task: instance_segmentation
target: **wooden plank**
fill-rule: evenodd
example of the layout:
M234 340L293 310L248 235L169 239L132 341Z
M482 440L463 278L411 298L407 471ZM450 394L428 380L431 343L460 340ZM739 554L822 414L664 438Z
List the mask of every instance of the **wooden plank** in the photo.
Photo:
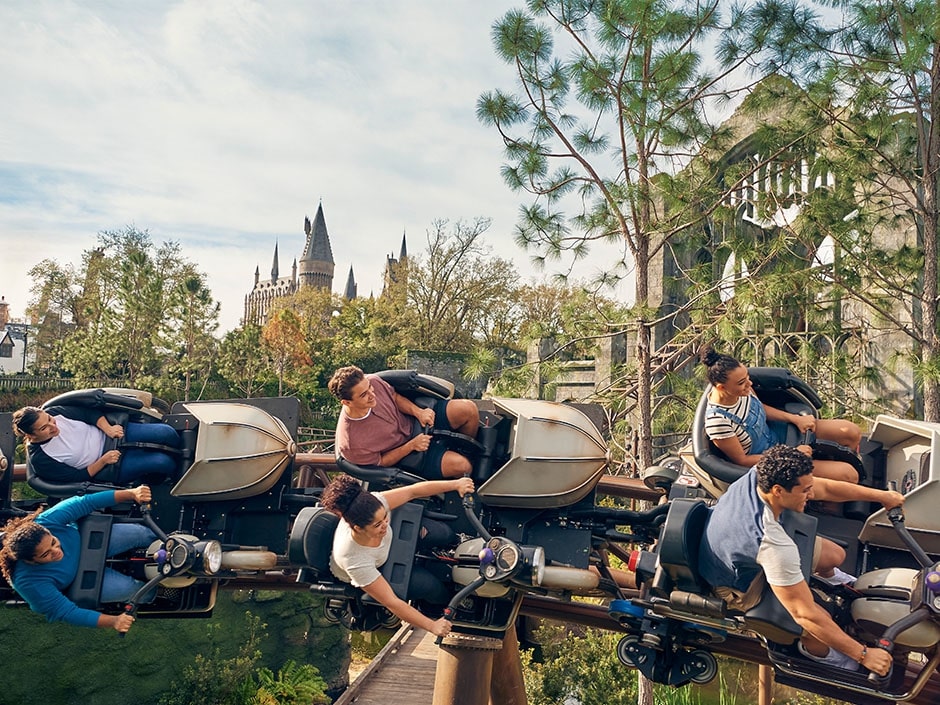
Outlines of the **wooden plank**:
M419 705L432 703L438 651L434 635L404 624L388 643L333 705Z

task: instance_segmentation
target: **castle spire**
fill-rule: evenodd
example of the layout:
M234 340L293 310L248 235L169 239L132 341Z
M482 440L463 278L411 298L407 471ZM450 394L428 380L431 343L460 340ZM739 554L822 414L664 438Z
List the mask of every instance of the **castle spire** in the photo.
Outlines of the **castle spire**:
M272 283L276 282L279 276L279 270L278 243L276 242L273 259L271 274L271 279Z

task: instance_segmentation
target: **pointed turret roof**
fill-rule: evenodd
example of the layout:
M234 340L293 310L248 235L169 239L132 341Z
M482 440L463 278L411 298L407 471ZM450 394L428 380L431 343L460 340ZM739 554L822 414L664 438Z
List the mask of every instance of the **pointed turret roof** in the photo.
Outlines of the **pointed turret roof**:
M402 240L400 252L399 261L402 261L407 258L407 254L406 235L404 230Z
M352 266L350 266L344 293L344 297L349 300L355 299L357 296L357 287Z
M278 243L276 242L272 264L271 277L272 282L277 280L279 277L279 266L278 247Z
M334 263L329 237L321 203L318 208L312 227L309 228L305 227L307 234L307 240L304 252L301 261L307 261L312 260L324 262Z

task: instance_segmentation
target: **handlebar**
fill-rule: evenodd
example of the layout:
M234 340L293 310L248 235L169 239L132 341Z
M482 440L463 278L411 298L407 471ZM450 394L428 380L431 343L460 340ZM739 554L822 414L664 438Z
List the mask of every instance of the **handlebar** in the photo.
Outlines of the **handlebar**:
M897 534L919 564L924 568L931 568L934 564L934 562L917 542L905 526L905 519L901 505L887 510L887 517L891 522ZM897 482L891 481L888 488L892 491L897 491Z
M443 617L451 622L457 607L466 596L472 593L488 581L482 576L480 576L471 583L462 588L450 601L443 611ZM443 636L438 636L435 641L436 645L440 646L443 640Z

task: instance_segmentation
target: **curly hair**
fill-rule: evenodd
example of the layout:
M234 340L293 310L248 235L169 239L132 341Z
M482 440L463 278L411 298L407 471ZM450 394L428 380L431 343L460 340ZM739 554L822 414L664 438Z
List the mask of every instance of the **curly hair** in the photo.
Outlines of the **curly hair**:
M0 546L0 570L8 584L12 585L12 572L14 564L19 560L30 560L35 556L37 548L42 541L50 532L40 524L35 522L36 517L40 514L41 508L25 516L12 519L0 530L2 537L2 546Z
M343 474L333 479L325 489L320 499L320 504L326 508L341 515L348 524L355 527L363 527L371 523L376 512L382 505L378 498L371 493L363 489L359 481L348 475Z
M813 469L813 462L811 458L796 448L784 445L775 445L764 452L755 467L759 489L765 493L769 492L774 485L779 485L788 491L799 484L799 478L812 473Z
M719 353L711 347L707 347L700 354L700 362L707 367L707 379L713 385L725 382L729 373L741 366L740 362L731 356Z
M32 433L42 411L41 409L33 406L26 406L14 412L12 416L13 429L16 435L22 437Z
M338 400L351 400L351 390L365 378L364 372L359 368L355 366L346 366L336 370L328 383L328 389Z

